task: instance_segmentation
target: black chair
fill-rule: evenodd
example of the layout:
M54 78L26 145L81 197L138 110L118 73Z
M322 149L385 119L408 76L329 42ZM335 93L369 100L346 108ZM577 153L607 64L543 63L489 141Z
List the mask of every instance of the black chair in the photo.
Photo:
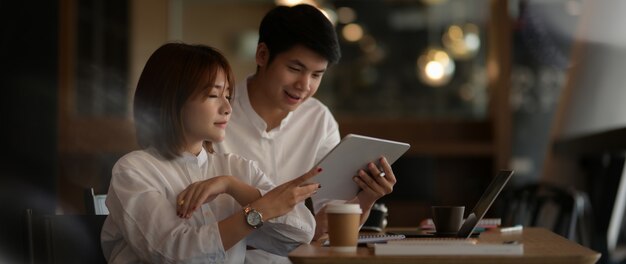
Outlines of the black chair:
M100 235L106 215L35 215L32 210L27 209L25 217L27 241L28 263L107 263L102 252L100 240Z
M502 223L506 226L518 225L538 227L544 227L562 236L586 246L591 246L592 240L593 228L591 207L588 196L583 192L559 187L555 185L544 183L531 184L503 193L501 200Z

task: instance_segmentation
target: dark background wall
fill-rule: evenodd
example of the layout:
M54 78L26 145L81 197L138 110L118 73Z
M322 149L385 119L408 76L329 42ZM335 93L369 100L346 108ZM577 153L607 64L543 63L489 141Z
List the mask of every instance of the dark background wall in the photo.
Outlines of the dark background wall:
M53 213L56 205L57 145L58 36L58 1L20 1L0 0L0 162L0 262L5 263L22 262L24 256L23 217L25 208L31 208L40 213Z

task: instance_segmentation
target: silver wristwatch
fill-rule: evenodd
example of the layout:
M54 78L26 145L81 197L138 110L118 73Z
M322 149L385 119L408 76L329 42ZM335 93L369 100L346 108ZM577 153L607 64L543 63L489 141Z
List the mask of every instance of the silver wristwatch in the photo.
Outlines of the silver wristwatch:
M262 214L249 206L245 206L247 207L244 207L244 212L246 223L253 228L256 229L260 228L263 224Z

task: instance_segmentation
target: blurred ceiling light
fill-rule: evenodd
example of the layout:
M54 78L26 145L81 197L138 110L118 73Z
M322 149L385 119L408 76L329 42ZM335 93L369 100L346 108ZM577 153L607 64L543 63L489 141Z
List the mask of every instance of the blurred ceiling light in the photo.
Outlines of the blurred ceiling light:
M469 23L464 25L450 25L442 37L443 46L449 51L453 58L461 60L472 58L477 53L480 48L480 41L479 28L474 24Z
M355 21L357 17L356 13L353 8L347 7L341 7L337 9L338 21L343 24L347 24L351 23Z
M355 23L351 23L343 27L342 32L343 38L350 42L356 42L362 39L363 35L363 30L361 26Z
M417 75L421 81L428 85L436 87L445 85L449 82L455 70L455 63L444 50L437 48L429 48L417 59Z
M313 0L275 0L275 4L279 6L294 6L300 4L307 4L315 6L318 6L316 2Z
M444 74L444 67L442 63L437 61L428 61L425 67L425 73L429 79L435 80L439 80L443 78Z

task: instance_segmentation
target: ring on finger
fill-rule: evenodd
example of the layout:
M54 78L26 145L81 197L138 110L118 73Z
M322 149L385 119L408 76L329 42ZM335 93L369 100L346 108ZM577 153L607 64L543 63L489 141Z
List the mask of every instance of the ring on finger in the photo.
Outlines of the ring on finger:
M376 168L381 172L377 175L380 177L385 177L386 175L386 174L382 168L378 167Z
M179 206L182 206L184 203L185 202L184 199L181 199L178 203Z

